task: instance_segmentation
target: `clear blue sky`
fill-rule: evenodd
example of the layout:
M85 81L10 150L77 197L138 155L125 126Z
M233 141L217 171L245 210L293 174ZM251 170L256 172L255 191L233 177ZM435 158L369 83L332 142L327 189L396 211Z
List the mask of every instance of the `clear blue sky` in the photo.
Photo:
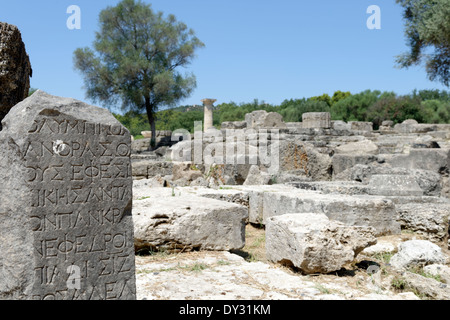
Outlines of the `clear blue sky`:
M399 94L408 94L414 89L449 89L437 83L428 80L423 66L406 69L395 69L395 56L407 50L401 7L392 0L318 0L312 1L292 0L147 0L154 10L174 15L193 29L206 46L198 51L196 59L186 70L195 74L197 78L197 87L191 97L180 102L180 104L201 104L202 98L215 98L219 102L251 102L255 98L268 103L279 104L285 99L309 97L341 90L356 93L368 89L394 91ZM85 96L82 77L73 67L73 53L76 48L90 46L98 29L98 13L107 6L116 4L120 1L93 0L27 0L15 1L0 0L0 21L17 25L21 31L33 68L31 86L55 95L74 98L90 102ZM81 9L81 30L69 30L65 24L70 15L65 12L70 5L78 5ZM381 30L369 30L365 23L370 16L366 11L370 5L378 5L381 9Z

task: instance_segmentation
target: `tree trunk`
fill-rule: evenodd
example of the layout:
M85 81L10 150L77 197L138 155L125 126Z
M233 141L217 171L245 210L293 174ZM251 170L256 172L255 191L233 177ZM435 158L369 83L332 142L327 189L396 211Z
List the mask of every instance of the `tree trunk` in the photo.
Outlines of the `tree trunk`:
M150 103L150 99L149 97L145 97L145 105L147 113L148 120L151 127L152 136L150 146L150 150L154 150L154 149L156 146L156 127L154 113L154 106Z

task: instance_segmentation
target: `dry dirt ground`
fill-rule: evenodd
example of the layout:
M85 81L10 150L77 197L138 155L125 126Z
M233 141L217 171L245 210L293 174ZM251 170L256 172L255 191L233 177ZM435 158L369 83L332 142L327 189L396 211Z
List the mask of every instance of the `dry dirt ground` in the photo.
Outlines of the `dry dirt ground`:
M411 292L400 290L395 285L396 275L390 270L388 262L391 255L365 256L361 253L352 264L333 274L321 275L303 275L300 271L268 262L265 255L265 230L248 224L246 231L246 246L241 250L233 252L206 252L156 253L136 256L138 300L157 300L290 300L334 300L338 299L353 300L416 300L422 298ZM412 234L403 234L399 236L385 239L394 242L408 241L416 236ZM370 266L376 266L380 271L375 274L369 274Z

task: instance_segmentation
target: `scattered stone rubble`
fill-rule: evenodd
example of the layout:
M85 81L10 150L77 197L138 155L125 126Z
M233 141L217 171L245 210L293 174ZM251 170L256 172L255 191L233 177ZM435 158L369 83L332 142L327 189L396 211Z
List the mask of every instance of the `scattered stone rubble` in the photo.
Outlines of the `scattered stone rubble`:
M378 130L373 130L373 123L332 121L327 113L304 114L303 123L284 123L279 114L256 111L246 116L245 121L224 123L221 130L209 129L164 149L144 152L137 141L133 142L136 153L132 156L135 185L134 204L135 226L163 228L164 232L149 233L139 241L157 250L159 246L179 252L192 249L223 250L242 248L245 240L245 223L264 227L266 231L266 250L268 261L275 264L290 265L304 274L337 272L363 258L372 259L381 255L394 255L392 264L386 264L392 274L381 281L380 271L374 279L373 290L383 290L395 283L394 274L401 278L406 287L420 297L439 299L448 296L449 290L444 283L411 272L409 264L396 264L407 243L387 241L383 237L399 237L405 232L413 234L426 244L443 249L438 259L419 254L426 261L418 267L441 265L438 270L447 270L449 238L450 194L449 178L450 158L450 125L424 125L410 119L398 125L386 120ZM263 144L274 157L268 162L256 152ZM233 149L241 152L234 162L222 161ZM196 242L189 239L194 232L187 226L195 226ZM209 155L212 162L204 163L205 155ZM274 162L279 170L272 170ZM219 231L226 230L227 236Z

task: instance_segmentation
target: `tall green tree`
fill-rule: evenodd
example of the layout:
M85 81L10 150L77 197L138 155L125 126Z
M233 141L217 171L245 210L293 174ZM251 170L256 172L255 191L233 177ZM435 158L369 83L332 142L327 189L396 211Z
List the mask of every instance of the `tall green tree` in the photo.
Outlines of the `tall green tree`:
M429 79L432 81L436 80L442 82L444 85L449 86L450 74L450 0L396 0L404 9L405 33L410 49L410 51L397 57L397 64L401 67L409 67L413 65L418 65L424 62Z
M155 114L160 106L172 106L182 99L188 97L196 86L196 77L192 74L182 74L178 69L188 66L195 56L195 51L204 45L184 23L178 21L174 15L163 16L162 12L155 13L149 4L133 0L123 0L113 7L108 7L101 12L99 17L100 29L93 44L93 49L87 48L79 48L74 53L75 68L83 74L88 97L109 107L121 102L122 110L146 111L153 135L155 138Z

